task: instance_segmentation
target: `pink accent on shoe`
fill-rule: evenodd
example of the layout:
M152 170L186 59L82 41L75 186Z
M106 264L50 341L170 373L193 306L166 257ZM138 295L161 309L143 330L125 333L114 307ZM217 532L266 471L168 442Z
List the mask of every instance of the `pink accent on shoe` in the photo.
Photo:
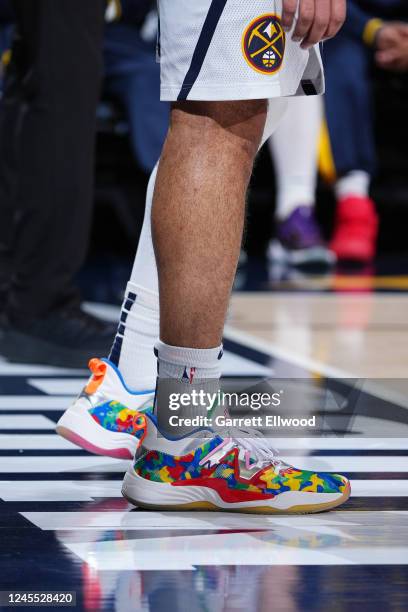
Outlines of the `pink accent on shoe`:
M64 427L60 427L58 433L66 439L76 445L91 453L99 455L108 456L113 458L122 459L128 459L132 460L133 456L128 449L124 448L109 449L109 450L98 447L92 444L77 434L68 429Z
M246 469L251 469L251 461L250 463L251 457L250 452L247 450L245 453L245 461Z
M202 459L199 463L200 466L206 463L208 459L221 449L228 443L232 440L227 438L223 440L221 444L220 444L216 447Z

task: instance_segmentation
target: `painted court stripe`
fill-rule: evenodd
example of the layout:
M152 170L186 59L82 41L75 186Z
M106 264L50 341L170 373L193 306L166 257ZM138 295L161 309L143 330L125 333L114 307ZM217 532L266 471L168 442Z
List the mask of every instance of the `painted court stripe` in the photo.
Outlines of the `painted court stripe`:
M79 393L86 383L87 379L85 378L38 378L32 379L31 377L27 382L33 387L49 395L68 395L75 396Z
M54 481L40 480L28 481L0 481L0 499L6 502L13 502L18 501L27 502L42 501L40 502L61 501L92 501L96 498L122 498L121 492L122 480L112 481L107 480L99 481L88 481L58 480Z
M52 396L40 395L34 396L4 395L0 397L0 410L7 411L13 410L30 411L43 411L66 410L72 401L72 396Z
M0 434L0 450L39 450L43 451L50 450L58 450L75 451L79 450L79 447L59 436L55 434L34 435L28 434L20 434L10 435ZM52 428L55 428L55 423L52 423ZM13 429L17 429L15 426Z
M342 437L313 437L311 438L268 438L271 445L279 449L321 450L408 450L408 438L390 438Z
M9 430L55 430L55 422L43 415L4 415L0 414L0 431ZM15 438L15 436L7 436L7 438ZM6 448L0 444L0 448ZM0 436L0 438L4 438L4 436ZM10 448L15 448L11 446Z
M398 524L393 524L395 534L389 533L383 538L381 529L366 530L364 526L337 528L315 526L314 530L303 528L295 530L286 526L262 533L227 533L186 535L145 538L133 538L122 540L90 541L90 539L79 541L68 532L62 532L58 541L97 571L152 570L192 570L199 566L230 566L317 565L321 566L366 565L408 565L408 548L398 535Z
M387 511L379 511L378 513L345 511L339 510L324 514L314 515L272 516L267 514L262 516L247 514L200 512L195 513L147 512L143 511L133 512L124 511L106 512L21 512L24 517L43 530L103 529L120 527L124 530L135 530L156 529L160 530L175 529L179 531L189 530L246 529L252 529L273 530L277 527L310 528L322 527L367 526L378 528L397 524L408 528L408 511L391 512Z
M99 480L95 481L71 480L23 480L19 481L0 481L0 499L7 501L90 501L95 498L121 498L121 492L122 480ZM396 480L392 481L384 480L373 481L369 480L352 480L352 497L383 497L386 491L386 497L408 497L408 480ZM129 528L136 529L144 529L146 525L140 518L146 515L150 517L150 513L131 513L129 517ZM174 527L167 519L163 521L163 513L157 513L161 517L160 528ZM180 525L180 528L185 528L185 522L177 519L176 524ZM67 513L65 514L71 516L75 526L75 514ZM264 518L261 522L265 527ZM149 525L150 527L158 525Z
M52 456L30 457L19 457L3 456L0 463L0 473L32 473L37 472L42 473L73 472L125 472L128 462L99 456L87 457L58 457ZM397 456L393 457L347 456L289 457L282 457L285 461L302 469L320 471L384 473L393 472L403 473L408 472L408 457Z
M310 372L322 374L328 378L349 379L357 378L355 373L347 372L299 353L293 350L288 349L276 343L265 341L250 334L237 329L230 325L226 325L224 331L224 337L237 343L254 349L271 356L272 358L279 359L292 365L296 365L305 370L305 377L308 378ZM391 402L408 409L407 394L394 391L374 381L369 380L365 380L363 390L387 402Z
M408 497L408 480L351 480L351 490L352 488L351 497Z
M0 430L22 430L22 434L8 435L0 435L0 450L14 449L35 450L79 450L77 446L70 443L56 434L42 435L24 434L24 430L36 430L55 429L55 422L42 415L0 415ZM408 449L408 438L382 440L374 439L363 439L357 440L352 438L348 439L316 439L279 439L273 440L273 444L279 448L290 450L303 450L306 454L310 451L333 451L348 450L352 451L373 450L394 451L399 450L403 451ZM298 457L295 463L299 463Z
M142 531L147 529L184 531L189 530L234 530L238 529L273 530L279 527L286 527L314 529L318 527L326 527L339 528L345 526L362 526L379 528L398 524L401 528L408 529L408 512L400 511L357 512L340 510L321 515L302 515L286 516L256 515L228 513L196 512L192 513L150 512L109 511L99 512L94 511L84 512L21 512L23 516L42 530L65 530L92 529L99 530L114 529ZM0 483L0 490L4 490L4 483ZM93 488L89 493L93 495Z
M86 370L82 369L71 369L59 368L48 366L43 366L37 365L8 363L0 359L0 376L38 376L61 376L68 375L66 376L86 375Z
M291 465L307 470L322 471L351 472L408 472L408 456L385 457L367 456L331 456L305 457L285 456L284 460Z
M100 456L78 456L70 457L52 456L30 457L20 456L16 457L2 456L0 462L0 473L16 473L20 474L25 473L47 473L70 472L88 473L91 472L115 472L124 473L128 466L128 462Z

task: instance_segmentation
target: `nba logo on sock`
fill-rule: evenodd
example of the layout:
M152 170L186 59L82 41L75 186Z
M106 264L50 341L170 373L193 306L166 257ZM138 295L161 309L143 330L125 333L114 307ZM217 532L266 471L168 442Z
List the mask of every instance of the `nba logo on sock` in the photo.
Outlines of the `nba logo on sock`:
M281 68L283 61L285 49L285 34L278 16L272 14L260 16L249 24L244 33L242 41L242 49L244 57L247 62L254 70L263 74L270 75L275 73Z
M182 379L185 381L190 383L191 385L192 383L196 372L196 368L192 367L193 368L189 368L185 367Z

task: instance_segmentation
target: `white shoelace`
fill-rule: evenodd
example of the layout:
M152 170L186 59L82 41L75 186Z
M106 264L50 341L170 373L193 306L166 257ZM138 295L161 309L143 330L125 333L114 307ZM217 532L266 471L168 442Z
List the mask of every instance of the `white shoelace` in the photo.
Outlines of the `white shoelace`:
M263 465L271 464L275 467L281 467L283 463L278 456L278 451L268 445L261 432L255 429L231 428L225 433L229 433L229 438L237 445L244 450L244 454L247 465L249 467L250 460L256 460L253 462ZM243 433L245 437L241 437Z
M279 458L277 450L269 446L261 432L255 429L249 428L235 428L232 427L216 431L216 435L220 435L224 441L224 446L230 445L238 446L242 453L246 463L247 468L256 465L263 467L267 465L272 465L278 470L287 465ZM218 449L214 449L214 452Z

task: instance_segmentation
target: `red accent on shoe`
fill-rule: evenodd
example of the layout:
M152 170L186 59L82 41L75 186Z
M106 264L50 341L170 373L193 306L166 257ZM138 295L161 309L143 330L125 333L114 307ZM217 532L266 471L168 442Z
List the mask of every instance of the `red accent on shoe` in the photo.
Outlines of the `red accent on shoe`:
M337 205L335 227L334 234L330 246L331 250L336 254L339 260L350 260L358 262L370 262L375 256L379 222L374 202L369 198L357 196L349 196L339 200Z
M230 488L226 480L221 478L197 478L193 479L176 481L171 483L172 486L179 487L199 486L208 488L217 491L217 492L223 501L228 503L267 500L272 499L274 496L270 494L259 493L240 489Z

